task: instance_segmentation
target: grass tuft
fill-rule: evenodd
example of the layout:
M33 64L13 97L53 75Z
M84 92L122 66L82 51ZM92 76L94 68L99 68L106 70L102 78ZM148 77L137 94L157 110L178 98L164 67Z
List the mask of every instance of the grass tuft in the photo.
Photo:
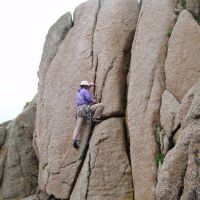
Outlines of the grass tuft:
M170 38L172 33L173 29L171 29L167 31L166 35Z
M163 163L164 159L164 155L162 153L158 153L156 156L156 162L157 166L161 166Z
M180 3L183 8L186 9L186 0L180 0Z

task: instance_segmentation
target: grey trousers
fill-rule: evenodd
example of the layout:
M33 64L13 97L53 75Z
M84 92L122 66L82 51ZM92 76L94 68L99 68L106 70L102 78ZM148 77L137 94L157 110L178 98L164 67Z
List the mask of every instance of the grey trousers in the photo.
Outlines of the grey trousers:
M92 118L93 120L98 119L101 117L102 112L104 108L104 105L101 103L97 103L99 104L95 104L91 106ZM73 140L77 139L81 134L82 132L82 127L84 122L84 118L82 117L77 117L77 122L73 135Z

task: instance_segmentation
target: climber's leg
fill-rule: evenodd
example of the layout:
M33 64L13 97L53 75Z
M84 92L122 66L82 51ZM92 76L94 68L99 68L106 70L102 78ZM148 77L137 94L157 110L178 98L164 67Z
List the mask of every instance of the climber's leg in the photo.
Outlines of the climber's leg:
M77 143L77 139L80 134L81 134L81 130L84 122L84 118L82 117L77 117L77 123L74 131L73 138L73 145L75 148L79 148L78 144Z
M104 107L103 103L97 103L99 104L95 104L91 106L91 110L93 117L93 121L100 120L102 112L104 108Z

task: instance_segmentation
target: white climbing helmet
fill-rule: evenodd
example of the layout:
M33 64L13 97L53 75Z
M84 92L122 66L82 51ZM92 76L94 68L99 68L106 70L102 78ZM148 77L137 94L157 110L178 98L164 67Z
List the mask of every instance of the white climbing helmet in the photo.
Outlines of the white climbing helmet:
M87 81L82 81L80 84L80 86L87 85L85 86L90 86L89 82Z

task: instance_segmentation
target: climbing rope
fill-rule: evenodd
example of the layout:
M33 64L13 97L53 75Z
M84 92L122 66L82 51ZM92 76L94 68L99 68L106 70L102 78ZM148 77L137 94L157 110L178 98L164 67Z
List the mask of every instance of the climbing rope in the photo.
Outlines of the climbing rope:
M65 153L64 158L59 168L59 171L63 166L63 165L71 151L73 144L71 143L70 147L66 154ZM36 193L34 197L33 196L33 200L36 200L36 198L40 200L40 197L38 196L40 192L39 185ZM50 184L54 179L55 181L57 177L56 176L50 180L48 184ZM50 195L44 200L48 200L51 195Z
M60 171L61 169L63 166L63 165L67 159L70 153L73 146L73 143L71 143L70 147L66 154L64 156L63 162L62 160L60 167L59 168ZM36 200L38 199L40 200L40 197L38 196L40 192L39 185L36 193L32 200ZM88 130L89 136L90 136L92 124L90 120L89 125L89 132ZM48 184L52 183L52 181L56 180L57 176L55 176L55 177L51 179L48 183ZM44 200L49 200L49 199L51 195L50 195ZM75 139L77 139L76 137ZM89 139L90 141L90 138Z

